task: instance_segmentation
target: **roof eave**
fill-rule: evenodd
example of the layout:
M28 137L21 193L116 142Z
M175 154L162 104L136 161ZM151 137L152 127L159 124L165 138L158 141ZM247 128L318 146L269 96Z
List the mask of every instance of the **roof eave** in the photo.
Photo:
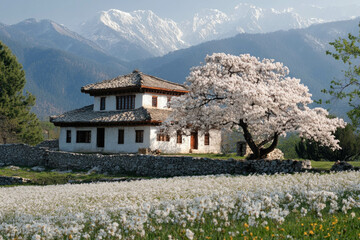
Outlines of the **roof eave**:
M163 122L162 121L156 120L149 120L145 121L134 121L128 122L130 121L114 122L52 122L55 126L64 127L76 127L80 126L85 127L104 126L132 126L151 125L159 125Z

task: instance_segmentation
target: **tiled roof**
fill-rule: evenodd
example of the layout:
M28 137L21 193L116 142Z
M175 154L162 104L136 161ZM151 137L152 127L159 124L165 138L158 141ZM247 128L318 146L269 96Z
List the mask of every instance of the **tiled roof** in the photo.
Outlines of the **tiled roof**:
M56 125L69 124L103 124L114 124L119 123L128 124L140 122L159 122L163 121L168 117L172 110L166 109L161 109L141 108L129 110L111 111L93 111L93 105L89 105L82 108L70 111L57 116L50 117L50 121Z
M92 84L87 85L81 88L82 92L88 92L100 90L116 89L123 88L135 87L144 88L148 87L153 88L157 88L166 89L172 91L188 91L184 85L164 80L154 76L148 75L136 70L129 74L116 77L116 78Z

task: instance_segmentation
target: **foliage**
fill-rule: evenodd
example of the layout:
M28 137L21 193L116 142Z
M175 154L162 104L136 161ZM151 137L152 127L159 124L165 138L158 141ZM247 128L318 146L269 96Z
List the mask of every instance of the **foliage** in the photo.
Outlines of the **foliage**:
M32 186L8 188L0 188L0 236L4 239L156 239L258 239L302 239L306 238L317 239L357 239L359 233L360 201L359 194L360 172L343 172L341 173L321 174L301 173L286 175L214 176L182 177L135 181L121 184L115 183L81 184L49 186Z
M44 139L59 139L60 132L60 128L55 126L51 123L48 121L40 121L40 126L42 130L44 137Z
M360 139L360 135L356 133L355 127L349 124L344 128L338 128L335 134L335 138L339 140L339 144L341 148L334 151L332 151L329 147L321 146L321 144L315 141L307 140L299 142L296 146L296 151L299 157L305 159L309 159L318 161L322 160L337 161L337 160L344 161L351 161L358 160L360 153L360 148L359 144Z
M231 130L235 128L244 133L244 137L253 153L249 157L255 159L263 158L277 147L279 136L285 136L287 132L296 132L302 137L319 141L324 145L336 149L340 147L332 134L337 128L346 126L343 120L337 118L331 119L327 118L328 112L321 108L310 109L308 105L313 101L307 87L300 83L299 79L288 77L289 69L282 64L270 59L260 60L247 54L237 56L215 53L205 58L205 64L192 68L186 83L189 93L172 100L171 105L174 110L172 116L164 123L163 128L167 131L173 133L180 129L188 134L195 130L205 132L212 128Z
M24 97L23 91L26 81L24 72L21 65L17 62L16 58L6 46L0 42L0 129L1 141L4 143L11 141L19 141L33 145L39 143L42 139L41 130L39 126L39 121L34 113L29 112L31 108L35 103L35 97L28 92Z
M356 59L360 56L360 30L359 32L359 36L355 36L349 33L347 39L341 38L329 43L335 48L335 52L327 51L326 53L348 65L348 69L349 70L345 71L344 78L335 80L332 81L329 90L324 89L323 92L334 96L339 99L347 98L349 105L353 108L348 113L349 118L352 120L353 125L358 127L360 123L360 106L359 102L360 94L360 69L359 60Z
M284 158L287 159L295 159L299 158L299 156L296 151L295 147L301 140L301 138L295 134L289 134L289 135L284 138L285 137L283 137L279 139L279 143L277 147L278 148L284 153Z

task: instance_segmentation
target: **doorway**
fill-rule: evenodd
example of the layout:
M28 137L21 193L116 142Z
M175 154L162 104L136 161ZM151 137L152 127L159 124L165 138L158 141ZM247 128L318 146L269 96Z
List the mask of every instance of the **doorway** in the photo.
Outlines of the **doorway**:
M105 140L105 129L103 128L97 128L97 147L100 148L104 148Z
M196 149L194 150L198 149L198 132L192 132L191 134L190 145L190 149Z

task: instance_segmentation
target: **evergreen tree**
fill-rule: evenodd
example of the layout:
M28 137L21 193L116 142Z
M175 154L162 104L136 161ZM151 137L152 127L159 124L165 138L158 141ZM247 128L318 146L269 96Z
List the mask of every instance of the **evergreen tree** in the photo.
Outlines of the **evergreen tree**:
M38 143L43 139L41 129L36 115L30 112L31 107L35 105L35 97L27 92L24 96L23 91L26 83L25 74L21 64L17 62L16 57L11 53L10 49L1 42L0 43L0 141L4 143L15 142L21 142L34 145Z
M355 127L349 124L344 128L338 128L334 135L339 142L341 149L333 151L330 148L323 146L316 142L311 140L307 140L300 142L296 145L296 151L300 158L309 159L317 161L325 160L334 161L340 160L343 161L349 161L358 160L360 155L360 147L358 143L360 139L360 135L356 133Z

